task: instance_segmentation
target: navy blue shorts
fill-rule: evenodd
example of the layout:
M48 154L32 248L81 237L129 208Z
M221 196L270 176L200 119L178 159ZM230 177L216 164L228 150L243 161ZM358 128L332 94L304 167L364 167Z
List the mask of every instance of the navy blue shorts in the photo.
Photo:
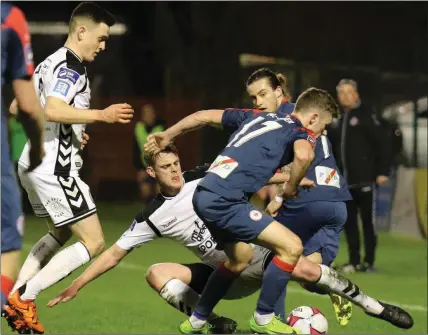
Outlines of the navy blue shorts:
M275 220L268 215L261 212L245 199L234 201L228 200L219 195L208 190L198 185L195 191L193 198L193 204L196 214L202 219L214 238L220 244L240 241L250 243L270 224Z
M24 224L24 219L21 206L21 198L15 175L13 172L6 175L3 175L1 179L1 253L21 249L22 245L22 239Z
M288 228L301 238L304 248L303 255L307 256L315 252L320 252L322 256L324 264L329 266L334 260L337 255L339 247L339 238L342 230L347 219L347 213L346 204L343 202L315 201L302 204L284 204L275 219Z

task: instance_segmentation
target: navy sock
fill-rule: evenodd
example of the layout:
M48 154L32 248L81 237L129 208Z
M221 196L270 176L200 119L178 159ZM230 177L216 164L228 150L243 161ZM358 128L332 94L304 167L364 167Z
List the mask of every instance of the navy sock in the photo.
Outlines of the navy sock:
M286 322L285 307L285 302L286 290L287 288L285 287L278 300L276 303L274 311L275 315L279 315L280 316L280 320L285 323Z
M274 312L276 304L283 293L288 282L294 269L295 265L284 262L275 256L270 263L267 268L264 274L263 279L261 290L257 304L256 311L260 314L269 314Z
M234 280L237 276L232 272L221 264L211 275L208 280L206 285L202 293L197 306L194 311L193 315L198 318L203 320L207 318L211 313L220 300L225 296L228 291Z

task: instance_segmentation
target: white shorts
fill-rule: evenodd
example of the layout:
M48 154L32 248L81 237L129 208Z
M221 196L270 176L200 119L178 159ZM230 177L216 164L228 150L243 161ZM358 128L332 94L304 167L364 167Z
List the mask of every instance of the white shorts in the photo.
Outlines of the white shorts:
M78 177L62 177L31 172L26 174L23 167L18 166L18 173L22 186L26 190L30 202L37 217L50 217L56 227L59 227L79 221L96 213L96 207L91 195L89 187Z

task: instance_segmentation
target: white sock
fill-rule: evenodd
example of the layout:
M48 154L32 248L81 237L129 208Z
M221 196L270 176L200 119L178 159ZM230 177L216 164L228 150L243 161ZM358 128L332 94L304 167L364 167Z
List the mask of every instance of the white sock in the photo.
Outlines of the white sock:
M163 287L160 292L160 296L169 304L173 307L186 315L191 316L201 296L189 286L180 280L178 279L171 279ZM211 313L210 317L207 319L212 319L218 317L215 313Z
M321 276L317 284L327 288L332 292L337 294L351 301L355 304L363 308L367 312L372 313L378 315L382 312L384 308L377 300L370 297L365 294L360 290L358 286L352 283L352 282L336 271L324 265L320 264L321 272Z
M49 233L48 233L39 240L33 247L27 257L19 273L18 279L17 279L11 292L13 292L17 289L25 284L29 280L34 277L56 252L61 248L61 244Z
M254 318L257 324L261 326L268 324L272 319L274 317L274 313L264 314L259 314L256 310L254 313Z
M207 321L208 320L202 320L192 314L189 319L190 323L191 323L193 328L195 329L202 328L204 326Z
M85 246L81 242L77 242L56 254L46 266L42 269L30 280L26 283L25 292L20 296L24 300L34 300L41 291L51 286L67 276L76 269L90 261L90 256Z

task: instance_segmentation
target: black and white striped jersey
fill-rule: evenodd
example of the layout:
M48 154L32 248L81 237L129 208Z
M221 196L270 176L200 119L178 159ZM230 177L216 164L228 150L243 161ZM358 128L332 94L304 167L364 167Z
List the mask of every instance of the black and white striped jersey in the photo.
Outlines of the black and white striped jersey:
M183 174L185 180L185 184L179 193L173 197L167 197L159 194L148 207L137 215L129 228L116 243L120 247L125 250L130 250L143 244L158 238L167 238L178 242L186 247L202 260L215 263L223 261L226 257L223 251L216 250L217 244L202 220L198 217L193 208L192 197L199 182L204 175L209 165L205 165Z
M44 108L48 97L52 96L60 99L72 106L79 109L89 109L90 103L90 91L89 82L85 66L82 63L80 58L71 50L65 47L62 47L39 64L35 71L33 79L36 91L39 97L42 106ZM42 163L34 172L45 174L52 174L65 177L68 176L76 176L83 163L80 154L80 146L82 139L82 132L86 126L82 124L62 124L54 122L45 121L44 128L45 132L44 137L44 144L45 156ZM21 155L19 163L26 167L29 165L29 142L27 142Z

